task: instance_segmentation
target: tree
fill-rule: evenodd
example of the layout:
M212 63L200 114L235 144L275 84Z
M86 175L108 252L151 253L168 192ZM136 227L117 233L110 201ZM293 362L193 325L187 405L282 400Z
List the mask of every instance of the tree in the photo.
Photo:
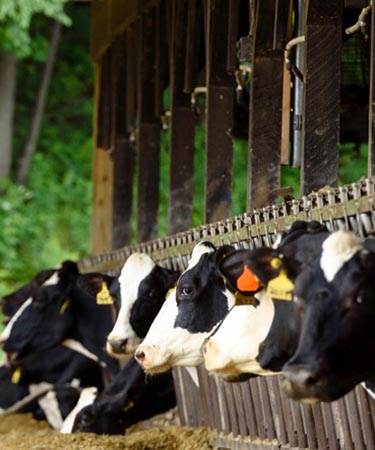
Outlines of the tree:
M23 58L32 56L33 51L32 40L29 32L31 20L35 15L40 14L50 17L63 24L70 25L70 19L64 12L64 4L66 0L0 0L0 131L2 138L0 149L0 179L10 176L13 123L13 118L16 84L16 60ZM34 132L29 133L34 141L37 136L35 133L36 128L34 123ZM42 115L44 109L39 107L38 110ZM42 97L43 99L43 88L41 88ZM48 76L46 84L48 88ZM52 47L54 42L52 38ZM51 59L53 61L53 55Z

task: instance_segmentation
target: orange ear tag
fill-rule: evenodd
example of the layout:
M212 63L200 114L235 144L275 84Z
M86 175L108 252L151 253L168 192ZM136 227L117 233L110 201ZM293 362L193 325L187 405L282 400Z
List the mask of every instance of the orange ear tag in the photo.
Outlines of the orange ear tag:
M275 299L288 301L292 301L292 292L294 288L294 284L287 276L285 270L281 270L279 275L268 283L267 288L267 295Z
M238 290L243 291L252 292L256 291L261 287L260 283L258 279L250 269L245 265L243 271L241 275L237 280L237 286Z
M111 296L106 283L104 282L103 281L101 291L98 292L96 298L96 303L99 305L110 305L114 303L113 299Z

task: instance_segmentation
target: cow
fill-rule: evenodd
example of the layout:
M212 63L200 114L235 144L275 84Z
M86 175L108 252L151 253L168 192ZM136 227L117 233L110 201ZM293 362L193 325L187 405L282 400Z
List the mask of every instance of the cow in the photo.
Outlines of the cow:
M299 323L295 315L295 305L292 301L292 294L285 291L282 300L279 294L266 288L271 280L276 280L282 287L284 282L287 289L293 289L292 281L313 256L321 251L321 244L329 234L328 229L316 222L296 221L286 233L282 235L275 248L260 248L252 250L238 250L227 255L220 264L220 270L226 280L227 285L234 291L237 305L231 310L221 325L204 344L202 348L206 369L220 374L234 382L239 374L273 375L281 370L283 365L293 354L297 346L299 335Z
M147 254L139 253L135 253L129 256L122 269L118 281L120 288L121 306L116 322L107 339L106 349L109 354L116 357L120 357L133 352L140 341L144 337L152 322L164 302L168 290L174 286L180 274L180 271L170 270L162 267L156 264Z
M203 240L194 247L187 269L181 274L175 289L171 291L142 343L135 352L135 358L148 373L158 373L166 371L175 366L195 366L204 361L200 349L204 340L222 320L234 304L234 295L224 286L224 280L218 269L218 263L225 254L234 250L229 246L223 246L218 249L211 243Z
M44 381L40 383L28 384L21 382L15 378L15 373L5 366L0 366L0 414L25 413L32 413L35 419L40 420L47 420L52 427L58 430L61 428L63 421L77 402L80 395L80 389L75 385L76 380L72 383L64 385L59 385L55 386Z
M88 389L83 391L81 400L77 406L66 419L60 432L67 433L87 432L98 434L123 434L128 427L141 420L147 419L155 415L166 411L174 407L176 403L172 374L168 373L146 379L143 370L134 359L130 359L124 367L109 385L100 393L91 391Z
M283 387L288 396L304 402L333 401L346 394L357 384L365 381L365 387L370 388L374 386L373 382L375 374L375 239L370 238L363 240L348 231L338 231L333 233L324 241L322 254L303 270L295 280L294 299L301 322L301 333L296 352L283 368Z

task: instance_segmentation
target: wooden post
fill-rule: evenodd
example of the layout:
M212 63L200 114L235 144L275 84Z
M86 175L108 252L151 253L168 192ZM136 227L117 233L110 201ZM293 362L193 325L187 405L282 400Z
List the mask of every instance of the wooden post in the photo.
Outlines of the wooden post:
M137 167L138 179L137 224L137 241L140 242L156 238L158 230L158 223L157 218L159 197L160 159L160 121L155 119L155 56L156 52L155 31L156 18L154 13L149 12L142 16L138 41L140 45L138 78L139 82L138 103L139 132L138 139L138 163Z
M369 93L369 112L368 143L368 176L372 176L375 175L375 71L375 9L374 4L371 10L371 34L370 63L370 70Z
M126 51L126 46L128 38L127 34L123 34L114 45L115 49L114 53L115 59L113 66L114 73L113 100L112 102L114 110L112 127L113 139L113 151L112 156L114 164L113 193L113 215L112 248L115 249L131 243L131 213L132 205L134 161L133 149L129 137L126 113L127 97L131 91L126 90L127 82L128 69L134 65L134 60L130 59Z
M317 0L308 4L306 32L305 116L303 126L304 149L301 160L301 193L305 195L326 185L337 186L338 175L340 98L340 77L342 2L338 0Z
M232 132L235 95L234 78L228 74L227 69L228 56L229 16L229 5L227 0L217 0L211 13L210 9L210 1L207 2L206 21L206 37L208 45L206 68L207 91L206 148L207 153L206 162L205 209L205 222L212 222L224 219L231 215L232 158L233 151ZM235 39L231 44L235 47Z
M277 2L270 0L257 1L257 9L255 15L253 35L253 59L250 83L250 114L249 137L249 174L248 209L263 207L267 205L277 203L277 195L275 191L280 185L281 140L282 132L283 80L284 61L282 48L285 48L289 6L289 0L281 0Z
M172 234L189 229L192 225L192 210L194 179L194 129L195 121L194 114L191 108L190 95L184 92L185 61L186 57L187 5L186 0L181 0L172 4L172 24L170 68L171 104L171 135L170 158L170 184L168 233Z

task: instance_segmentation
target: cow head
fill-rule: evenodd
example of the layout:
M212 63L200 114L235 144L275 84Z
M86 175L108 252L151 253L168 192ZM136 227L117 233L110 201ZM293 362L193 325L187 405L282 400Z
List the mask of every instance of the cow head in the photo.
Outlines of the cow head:
M152 322L161 308L168 290L175 284L180 273L163 268L155 264L151 258L146 254L140 253L136 253L129 256L122 269L119 279L121 298L121 307L115 324L107 339L107 352L114 356L119 356L133 352L140 341L146 334Z
M205 343L203 347L206 368L210 370L231 378L243 373L266 375L280 371L287 359L292 356L297 345L299 326L294 314L294 305L292 301L293 280L305 261L320 248L319 243L327 234L327 230L318 223L297 221L287 232L280 236L277 248L260 248L252 250L239 250L231 253L222 260L220 269L230 289L235 293L236 305L215 332ZM310 244L314 249L308 251Z
M40 286L47 284L55 284L57 281L57 269L51 269L40 272L36 275L31 281L23 286L17 290L5 296L1 300L1 310L4 316L11 318L25 301L32 296L36 289Z
M135 354L137 360L147 372L163 372L174 366L191 366L200 364L203 360L200 349L203 342L225 316L234 302L234 297L226 288L222 277L217 268L218 263L225 253L232 251L232 247L224 246L217 250L210 242L201 242L195 246L187 268L182 274L178 281L176 289L171 292L153 323L143 342L138 348Z
M56 284L48 284L38 287L34 293L33 297L24 302L23 304L12 318L0 336L0 341L3 345L3 349L10 357L13 360L23 355L44 350L59 344L64 336L68 333L73 324L71 316L65 313L69 307L71 290L79 274L78 269L76 264L71 262L64 262L61 269L58 272L58 279Z
M375 254L372 249L374 240L363 243L350 232L339 231L331 234L324 242L322 255L310 266L305 268L296 280L294 294L302 324L302 328L297 351L283 368L284 388L288 396L307 402L330 401L337 399L353 388L356 384L372 377L375 371Z

